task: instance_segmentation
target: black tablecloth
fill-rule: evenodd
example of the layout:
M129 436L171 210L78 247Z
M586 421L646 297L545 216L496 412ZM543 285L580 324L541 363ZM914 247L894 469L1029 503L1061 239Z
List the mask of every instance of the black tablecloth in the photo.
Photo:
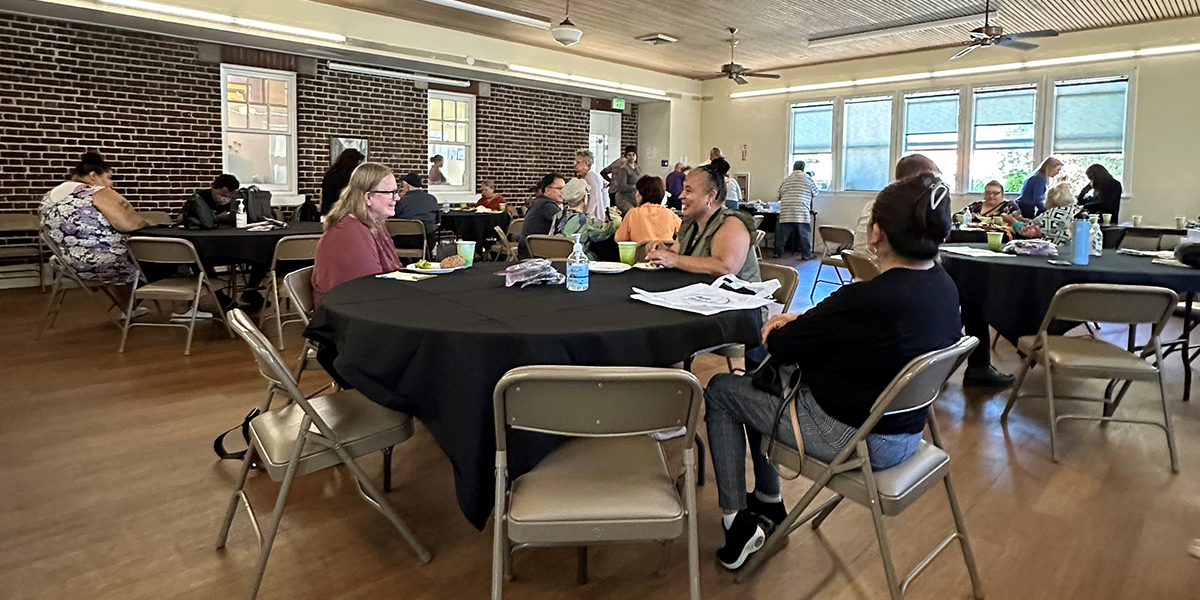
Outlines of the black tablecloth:
M974 243L987 244L987 231L976 229L963 229L955 227L951 231L945 243Z
M441 229L454 232L460 239L477 242L477 250L483 250L487 248L480 248L486 240L496 236L494 229L498 225L502 231L506 231L512 218L507 212L489 213L479 213L472 211L457 211L453 210L442 214Z
M1054 295L1063 286L1075 283L1100 283L1162 286L1182 294L1200 292L1200 270L1174 266L1153 264L1150 258L1125 255L1106 249L1102 257L1091 257L1087 266L1061 266L1049 264L1046 257L1019 256L998 258L964 256L944 251L940 253L942 265L955 281L961 298L966 302L978 303L982 308L984 319L1010 342L1022 336L1036 334ZM970 244L982 248L987 244Z
M676 271L647 272L636 270L614 275L593 274L587 292L568 293L564 286L505 288L503 278L492 274L504 266L498 263L479 263L473 268L414 283L368 277L344 283L325 295L305 335L321 344L320 361L336 378L384 405L410 413L423 422L452 461L460 507L469 521L481 530L493 508L495 448L492 397L494 386L505 372L518 366L542 364L610 366L667 366L685 359L694 351L727 342L757 344L761 318L758 311L725 312L709 317L647 305L629 298L633 286L656 292L713 279ZM560 441L555 437L525 432L510 433L509 468L514 478L529 470Z
M766 233L774 233L777 227L778 220L779 216L779 212L761 211L755 208L750 208L750 205L743 204L741 209L749 213L753 216L762 216L763 219L758 229Z
M213 230L192 230L180 227L150 227L138 230L132 234L137 236L176 237L190 241L196 249L201 261L206 265L216 265L250 263L269 265L274 255L275 247L279 239L292 235L319 234L323 231L321 223L303 222L291 224L286 228L263 232L253 232L228 226L224 226Z

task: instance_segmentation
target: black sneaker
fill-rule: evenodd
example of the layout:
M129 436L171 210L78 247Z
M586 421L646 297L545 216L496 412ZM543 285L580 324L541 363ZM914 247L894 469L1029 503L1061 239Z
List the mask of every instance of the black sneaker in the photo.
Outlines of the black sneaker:
M762 548L765 542L766 535L756 516L747 510L737 512L732 524L725 532L726 545L717 552L717 557L721 565L731 570L737 570L743 565L750 555Z
M1000 372L990 365L986 367L968 367L965 372L963 382L965 386L988 387L997 387L995 388L1007 387L1013 384L1015 378L1013 375Z
M261 309L265 303L264 297L257 290L249 289L243 292L240 299L241 303L245 304L250 312L251 312Z
M768 530L772 530L785 520L787 515L787 510L782 501L776 502L765 502L760 500L752 491L747 494L747 510L768 522L770 526Z

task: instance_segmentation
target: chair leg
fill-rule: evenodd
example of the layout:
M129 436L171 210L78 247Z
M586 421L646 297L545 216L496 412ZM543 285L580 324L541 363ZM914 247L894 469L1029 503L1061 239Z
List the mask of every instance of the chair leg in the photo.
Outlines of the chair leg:
M336 451L355 478L361 492L398 530L423 563L428 563L431 559L431 554L424 548L388 501L370 481L366 474L344 448L337 446Z
M756 569L785 543L787 537L793 530L805 511L813 502L818 494L831 479L831 475L827 472L815 480L804 495L792 508L783 522L777 525L773 533L769 536L761 549L750 556L749 560L739 569L735 578L738 583L743 583L749 579Z
M951 481L950 475L948 472L944 478L944 482L959 538L960 545L972 584L974 599L979 600L984 600L984 591L970 544L958 500Z
M657 572L658 576L665 576L667 572L669 565L671 550L671 540L664 540L662 543L662 551L661 551L659 568Z
M588 546L581 546L577 548L577 583L580 585L584 585L588 583Z
M690 600L700 600L700 587L697 515L696 498L695 465L696 456L694 452L685 450L685 499L687 514L686 530L688 549L688 560Z
M270 286L273 315L277 331L278 349L282 351L285 347L282 325L282 309L279 296L277 281L273 270L268 276L268 285Z
M265 534L249 596L249 600L255 600L261 586L265 571L282 516L287 495L297 470L299 459L307 438L307 432L312 423L312 419L306 414L302 420L300 428L300 434L296 443L281 485L272 517ZM247 461L251 452L247 451Z
M1025 378L1032 368L1035 355L1031 353L1023 362L1022 366L1018 374L1008 401L1001 415L1001 421L1006 421L1009 413L1014 405L1018 397Z
M1160 390L1160 397L1164 415L1164 427L1167 439L1171 468L1172 473L1179 473L1179 468L1172 422L1167 404L1162 366L1161 350L1159 350L1159 362L1160 364L1158 381Z
M128 334L131 325L132 314L135 301L135 294L131 291L122 326L122 335L118 353L124 353Z
M839 494L831 505L830 505L817 514L812 523L812 528L814 531L819 529L820 526L823 522L833 511L840 503L842 501L843 497Z
M697 467L697 478L696 476L697 485L704 486L706 482L706 455L707 451L704 441L697 435L695 438L695 444L698 462Z
M817 285L820 281L820 276L823 263L818 263L818 270L814 278L814 282L812 288L810 292L810 301L814 298Z
M1058 454L1056 439L1057 418L1053 394L1053 376L1048 361L1043 365L1044 369L1046 392L1050 425L1050 441L1052 461L1056 463L1060 462Z
M491 596L492 600L501 600L503 582L508 571L509 555L510 551L508 546L507 531L506 500L505 467L498 463L495 476L496 486L495 496L496 502L494 522L492 580Z
M198 292L193 300L193 304L190 318L188 322L187 333L184 355L186 356L190 356L190 352L196 320L196 313L199 309L200 294Z
M893 563L888 539L881 509L874 475L870 468L868 448L865 441L859 441L856 454L864 461L861 470L870 500L870 507L878 541L889 590L892 600L903 600L903 596Z
M389 494L392 490L392 457L394 446L390 446L382 450L383 460L383 470L384 492Z
M252 450L248 449L242 463L239 475L227 509L225 517L218 536L216 547L220 549L225 547L229 531L240 499L252 464L253 454Z
M65 296L66 290L60 288L60 280L56 277L52 285L51 292L43 313L40 326L34 337L34 341L39 341L44 332L49 326L51 311L55 305L61 303L61 296Z

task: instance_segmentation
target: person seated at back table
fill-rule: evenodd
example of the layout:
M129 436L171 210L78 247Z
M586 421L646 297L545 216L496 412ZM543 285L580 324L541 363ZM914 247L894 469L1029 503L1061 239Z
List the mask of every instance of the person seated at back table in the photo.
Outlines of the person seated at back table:
M1123 191L1120 182L1116 180L1106 168L1099 164L1093 164L1086 169L1085 174L1090 182L1080 192L1077 199L1081 206L1092 214L1111 214L1111 223L1117 223L1120 207L1120 202Z
M683 216L677 243L669 248L662 240L648 243L646 260L652 264L716 277L732 274L747 282L761 282L758 261L751 247L755 226L749 214L725 207L726 179L730 164L723 158L718 157L707 165L692 170L686 178L682 196Z
M494 182L490 180L484 180L480 186L481 196L478 200L476 206L482 206L491 210L497 211L501 210L500 204L507 204L504 196L496 192Z
M355 148L347 148L341 152L333 164L327 169L322 178L321 185L320 213L325 216L332 208L340 196L341 191L348 183L349 179L355 168L365 161L365 156Z
M931 172L940 176L940 170L932 160L921 154L911 154L900 159L895 166L895 181L899 181L924 172ZM854 242L852 248L859 252L870 252L868 241L868 227L873 211L874 199L867 202L861 212L855 228Z
M656 240L673 240L680 227L681 219L672 210L661 203L665 193L663 180L655 176L647 175L639 179L636 186L636 199L639 204L625 215L615 236L618 242L640 242Z
M983 200L971 203L960 212L963 216L965 222L981 221L985 219L990 220L995 217L1004 217L1010 215L1017 217L1021 217L1021 209L1016 203L1005 199L1003 185L995 180L991 180L984 186L983 195Z
M562 191L563 204L566 208L556 223L555 233L573 239L577 233L581 243L590 260L596 260L596 254L589 248L592 243L612 238L621 221L618 211L614 207L610 209L610 220L597 219L588 213L587 206L591 192L589 184L582 178L575 178L565 184Z
M404 176L400 186L400 198L397 203L394 218L419 220L424 224L426 236L426 248L432 248L441 219L441 213L437 199L424 188L419 173L410 172ZM395 240L395 247L402 248L421 248L421 240L406 235Z
M777 315L762 328L763 339L774 360L798 367L800 378L795 407L805 454L822 461L831 461L865 421L878 397L908 362L924 353L949 347L962 337L956 284L936 262L939 245L949 233L951 222L949 189L932 173L925 173L888 185L875 199L868 235L883 272L873 280L845 285L807 312ZM761 452L761 439L772 434L782 399L753 386L751 377L723 373L712 377L705 392L707 429L726 541L716 556L725 568L738 569L761 546L767 531L782 522L787 513L781 498L779 476ZM928 407L883 417L866 438L872 469L884 470L903 462L918 449L928 412ZM790 417L785 414L778 426L777 441L796 449L797 443ZM756 481L753 493L746 492L745 458L748 440Z
M395 211L399 191L392 169L378 163L367 162L362 164L353 171L349 182L326 218L323 233L317 245L312 281L314 307L319 304L323 296L339 284L362 277L395 271L401 268L393 242L386 229L386 221Z
M233 211L232 196L240 187L240 183L234 175L228 174L222 174L213 181L209 189L197 190L189 200L198 199L211 208L216 217L217 223L222 224L233 224L235 220L235 215Z
M553 224L561 211L562 193L565 185L563 178L556 173L549 173L541 178L533 190L539 194L526 213L519 243L519 256L523 259L530 257L527 244L528 235L547 235L551 233Z
M1069 184L1064 182L1051 189L1047 194L1045 201L1045 211L1032 219L1026 219L1017 215L1006 215L1005 220L1012 228L1016 237L1027 239L1045 239L1057 245L1067 244L1071 238L1070 223L1081 209L1077 204Z

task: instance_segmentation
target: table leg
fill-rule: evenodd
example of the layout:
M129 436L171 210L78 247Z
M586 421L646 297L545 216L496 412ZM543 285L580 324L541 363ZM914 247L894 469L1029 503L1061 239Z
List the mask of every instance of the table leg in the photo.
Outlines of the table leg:
M1183 330L1182 355L1184 370L1184 382L1183 401L1186 402L1190 401L1190 394L1192 374L1191 369L1192 355L1189 354L1188 349L1189 330L1195 293L1190 291L1186 296L1185 303L1185 312L1183 318Z
M1115 406L1112 402L1115 389L1118 382L1117 380L1110 380L1106 387L1104 395L1105 403L1103 407L1102 413L1104 417L1111 417L1115 411ZM1136 353L1137 350L1136 341L1137 324L1130 324L1128 329L1127 350L1132 353Z

